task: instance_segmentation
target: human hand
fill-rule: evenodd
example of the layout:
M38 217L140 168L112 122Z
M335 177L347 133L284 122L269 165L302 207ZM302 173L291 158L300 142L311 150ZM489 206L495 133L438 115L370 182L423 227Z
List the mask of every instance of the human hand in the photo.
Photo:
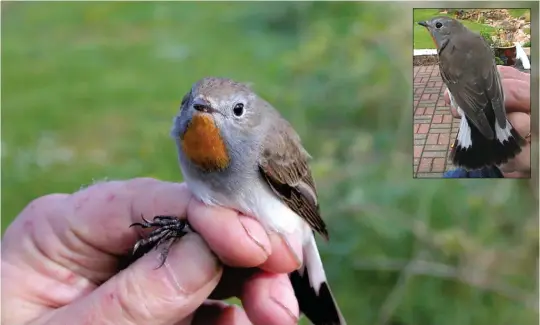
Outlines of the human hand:
M530 114L531 110L530 101L530 75L511 67L503 66L498 66L505 98L505 106L508 120L510 121L518 133L527 140L526 145L522 147L522 151L507 163L500 166L501 170L506 178L526 178L530 177L531 167L531 163L530 159L531 155L530 140L531 125ZM449 95L448 89L446 89L444 95L445 103L450 106L451 114L456 118L460 118L457 108L451 105Z
M99 183L72 194L53 194L41 197L30 203L6 230L2 243L2 324L150 324L159 325L202 324L296 324L299 316L299 307L287 274L298 268L296 256L301 253L292 253L277 235L268 235L257 221L227 209L205 206L193 198L186 185L141 178L127 181L115 181ZM117 274L120 255L130 252L138 237L137 231L128 227L131 223L140 221L142 216L152 217L158 215L187 216L188 222L198 233L189 233L172 246L164 266L159 269L159 251L154 249ZM211 299L224 299L233 296L240 297L244 309ZM221 263L238 268L224 267Z

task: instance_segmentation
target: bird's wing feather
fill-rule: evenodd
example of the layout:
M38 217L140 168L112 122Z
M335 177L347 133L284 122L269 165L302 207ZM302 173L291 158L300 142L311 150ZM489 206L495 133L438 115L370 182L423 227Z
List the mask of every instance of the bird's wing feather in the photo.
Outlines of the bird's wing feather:
M485 109L490 107L490 100L486 91L486 84L490 84L490 81L486 79L485 69L491 67L483 62L479 62L473 63L473 56L485 49L479 48L478 43L473 44L479 40L474 39L474 42L466 42L466 43L451 41L439 55L439 63L441 76L458 105L463 110L467 117L484 136L489 139L493 139L493 131L485 114ZM471 63L465 64L466 60Z
M321 217L317 197L316 189L308 164L309 155L302 146L299 137L287 121L281 118L269 131L263 142L259 164L259 171L270 187L279 198L293 211L301 217L310 225L312 229L328 240L328 233L324 222Z
M491 102L495 115L497 121L500 127L504 129L506 125L506 113L504 105L504 93L502 85L501 78L499 72L495 63L493 63L489 69L485 69L485 73L483 75L483 79L485 82L485 86L486 94L488 98Z

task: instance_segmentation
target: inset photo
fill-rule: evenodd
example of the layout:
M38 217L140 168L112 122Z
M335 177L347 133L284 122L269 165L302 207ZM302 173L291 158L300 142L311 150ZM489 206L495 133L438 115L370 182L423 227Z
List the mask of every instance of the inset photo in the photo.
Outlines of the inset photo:
M530 137L531 128L530 117L531 108L530 87L531 9L426 9L416 8L413 13L414 125L414 154L413 169L415 178L530 178L531 164Z

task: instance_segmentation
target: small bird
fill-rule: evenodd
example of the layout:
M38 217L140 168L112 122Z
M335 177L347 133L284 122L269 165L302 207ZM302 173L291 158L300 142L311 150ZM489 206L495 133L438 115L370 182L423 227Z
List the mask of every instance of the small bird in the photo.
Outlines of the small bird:
M321 217L316 189L308 163L310 156L302 146L300 137L275 108L256 94L248 85L224 78L208 77L196 82L182 100L180 110L174 119L171 134L177 143L179 161L183 176L194 196L205 204L229 208L258 219L267 231L277 232L291 248L288 238L300 238L303 245L303 260L300 268L289 275L301 311L314 325L346 325L345 321L330 290L314 236L316 231L328 241L327 227ZM165 258L169 248L175 238L183 236L186 230L185 222L175 217L159 216L152 221L133 224L144 228L157 227L148 237L140 240L134 248L168 242L164 247Z
M495 61L494 54L483 37L467 28L457 20L447 17L435 17L428 21L420 21L419 25L426 27L436 45L438 51L440 74L449 91L451 105L457 108L461 118L458 134L451 150L451 158L454 165L470 170L478 169L489 166L496 166L505 163L519 153L525 141L516 131L507 118L504 105L504 95L500 76Z

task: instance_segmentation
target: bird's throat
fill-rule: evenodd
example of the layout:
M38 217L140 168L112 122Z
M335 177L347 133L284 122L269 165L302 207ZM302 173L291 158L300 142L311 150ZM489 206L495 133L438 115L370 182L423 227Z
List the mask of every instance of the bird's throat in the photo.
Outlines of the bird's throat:
M435 37L430 31L428 31L436 48L438 49L439 47L439 45L436 38Z
M198 167L207 172L223 170L229 166L230 160L226 146L217 127L211 114L201 113L197 113L192 118L185 132L181 138L181 144L184 154Z

